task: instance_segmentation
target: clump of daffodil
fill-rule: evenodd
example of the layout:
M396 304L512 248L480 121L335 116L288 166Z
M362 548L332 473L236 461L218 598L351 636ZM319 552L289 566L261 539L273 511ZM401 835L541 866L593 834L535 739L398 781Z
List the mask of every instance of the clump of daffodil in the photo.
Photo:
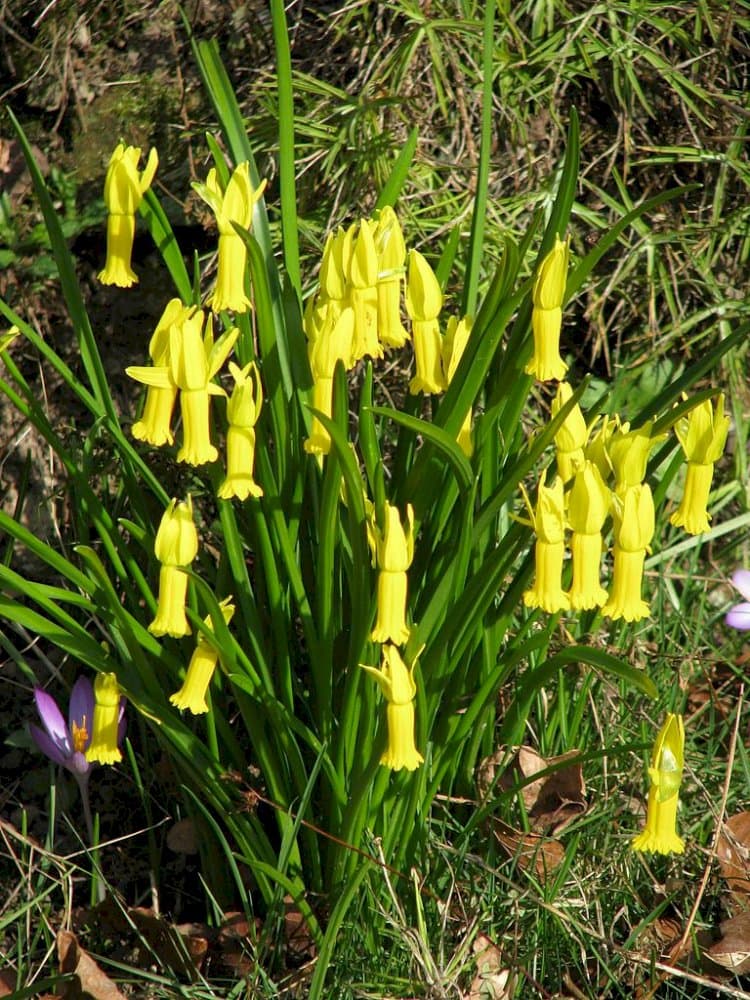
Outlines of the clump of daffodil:
M628 422L614 429L607 443L607 451L615 476L615 489L620 492L628 487L641 484L645 478L648 459L654 446L666 439L666 434L652 435L653 421L648 421L641 427L632 431Z
M423 757L416 748L414 736L415 715L414 706L416 687L413 674L414 664L408 669L398 650L392 645L385 645L382 650L382 667L378 668L365 665L361 665L378 683L387 701L387 728L388 736L387 747L380 760L380 764L394 770L415 770L423 761Z
M405 271L406 248L400 224L393 207L387 206L380 211L375 229L375 242L378 258L377 301L377 315L378 337L381 343L386 349L403 347L409 338L409 334L401 321L401 288Z
M586 461L576 474L568 499L568 524L572 530L571 549L573 568L573 578L569 595L571 608L578 610L600 607L607 600L607 591L600 585L599 573L603 545L601 531L609 512L610 502L610 493L596 465L590 461Z
M263 392L257 365L252 361L241 369L229 361L229 370L236 384L227 403L227 415L228 425L226 441L227 459L227 474L216 494L223 499L237 498L244 501L250 495L257 498L263 495L263 489L254 481L255 445L256 441L255 426L259 418L263 403Z
M448 319L443 341L442 358L442 364L444 375L444 382L446 387L450 384L466 347L471 332L473 320L472 316L465 316L460 320L453 316ZM471 457L473 450L471 431L472 417L472 411L470 407L458 434L457 441L461 449L467 457Z
M144 195L152 183L158 164L158 155L155 147L151 148L144 171L139 174L138 167L141 151L138 147L126 146L121 143L115 148L110 159L105 179L104 198L108 212L106 257L104 269L97 276L103 284L112 284L126 288L136 283L139 279L130 265L135 231L135 214Z
M582 467L584 462L584 448L587 442L588 434L586 423L579 405L575 403L565 418L561 426L554 436L558 470L561 479L566 483L573 478L578 469ZM552 419L556 416L573 395L573 390L567 382L561 382L551 405Z
M538 488L536 510L532 508L528 497L522 485L524 500L536 534L535 553L535 582L532 588L524 592L523 599L526 607L539 608L549 613L570 609L570 597L562 588L561 580L565 548L565 526L566 522L563 481L557 475L550 486L545 485L546 471L542 473Z
M249 162L245 161L235 168L223 192L215 167L210 170L205 184L194 183L193 187L199 195L211 208L215 215L219 232L217 276L215 289L207 304L217 313L227 309L242 314L249 309L251 304L245 292L246 245L233 226L233 222L246 230L250 229L254 207L263 194L266 184L265 179L254 190L249 173Z
M425 258L416 249L409 252L409 261L406 297L406 309L411 320L416 372L409 385L409 392L414 395L420 393L441 393L446 387L441 366L442 340L439 328L438 317L442 306L443 296L436 276Z
M670 524L683 527L687 533L695 535L708 530L711 516L707 511L707 507L713 474L714 463L722 456L731 421L724 413L724 396L720 393L715 410L711 400L706 400L695 407L684 417L677 422L675 430L687 460L687 469L683 495L679 508L670 516Z
M171 426L172 413L178 392L177 386L169 378L166 385L148 385L146 399L141 419L132 425L132 437L157 447L174 444ZM178 325L192 314L194 307L186 307L179 298L173 298L168 303L158 323L149 343L149 354L155 367L166 371L169 365L170 347L170 332L173 326ZM129 375L138 381L142 381L137 373L142 370L141 366L126 369Z
M193 519L192 500L189 496L186 502L171 500L161 520L155 539L155 556L161 562L157 614L147 629L154 635L178 637L189 635L191 631L185 612L188 578L185 568L191 564L198 552L198 535Z
M354 315L354 331L352 347L352 360L355 362L365 357L379 358L383 356L383 348L378 338L378 295L377 288L379 265L372 224L366 219L361 219L348 262L349 294L349 303Z
M645 829L631 843L632 850L636 851L665 854L684 854L684 841L677 833L676 824L679 795L684 763L684 723L681 715L669 713L655 741L648 771L650 782Z
M532 294L532 326L534 346L534 355L525 368L525 372L534 376L539 381L560 380L565 377L567 367L559 354L559 344L562 321L562 303L566 286L569 252L569 237L562 241L556 235L554 247L544 258L535 277Z
M614 525L614 561L611 585L608 599L602 610L603 614L614 619L623 619L628 622L637 621L649 615L649 605L641 596L642 581L645 556L649 550L655 527L655 517L652 493L648 483L624 487L612 495L612 510Z
M181 688L170 697L170 702L181 710L187 709L194 714L202 714L209 711L206 699L207 690L219 659L219 652L204 634L200 633ZM219 605L225 624L229 624L235 610L230 597L221 601ZM204 619L205 626L213 633L213 623L210 615Z
M86 759L89 763L98 762L104 764L112 764L122 760L122 755L118 745L121 710L121 693L115 673L99 673L94 682L94 703L91 740L85 752Z
M316 338L308 343L308 355L314 380L312 406L328 417L332 417L333 389L333 380L336 364L340 359L346 367L352 352L352 344L355 328L355 319L353 310L347 306L339 313L333 311L326 314L322 327L317 333ZM329 453L331 444L330 435L317 415L313 414L311 433L304 443L304 450L311 454L322 455Z
M406 623L407 585L407 571L412 562L414 548L413 531L414 513L411 503L406 507L406 527L402 523L398 508L386 502L384 528L380 529L376 521L372 523L376 562L379 571L377 595L377 617L371 636L373 642L402 645L408 641L410 631Z

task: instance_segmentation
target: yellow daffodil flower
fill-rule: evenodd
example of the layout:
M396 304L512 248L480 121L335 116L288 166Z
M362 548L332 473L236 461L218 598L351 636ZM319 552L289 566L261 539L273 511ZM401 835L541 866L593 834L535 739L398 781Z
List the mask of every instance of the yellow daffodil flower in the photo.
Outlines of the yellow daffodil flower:
M398 650L392 645L385 645L382 650L383 661L380 669L365 665L361 665L378 683L387 701L387 722L388 738L387 747L380 760L381 765L397 771L403 769L413 771L425 760L415 747L414 730L415 719L414 704L416 685L413 675L414 666L407 668Z
M443 298L441 289L433 270L423 256L416 249L409 252L409 263L406 296L406 308L412 323L413 343L417 374L410 381L409 392L414 395L420 393L441 393L446 387L441 368L442 340L439 330L438 318L442 305Z
M219 653L201 632L193 652L182 687L169 698L170 702L181 710L187 709L194 714L202 714L209 711L206 699L207 690L219 659ZM226 624L229 624L236 608L231 602L231 596L221 601L219 606ZM210 615L203 619L207 627L213 632L213 623Z
M550 613L568 609L570 605L569 595L562 590L561 580L565 547L565 524L564 485L557 475L550 486L545 485L546 472L542 472L538 488L536 511L532 507L522 486L525 503L537 536L535 547L535 585L523 594L524 603L527 607L538 608Z
M620 426L620 420L618 414L611 417L602 415L596 419L588 430L588 440L584 449L584 459L592 462L596 465L603 480L607 480L613 472L612 465L608 450L609 444L615 432Z
M414 513L411 503L406 508L406 528L402 523L398 508L386 502L384 530L380 530L377 524L372 524L376 542L376 560L378 568L377 618L371 635L372 641L380 643L392 642L397 645L406 644L410 631L406 623L407 585L407 571L412 562L414 549L413 532Z
M334 311L327 315L323 327L316 339L309 344L309 359L314 379L312 406L328 417L332 417L333 389L333 378L337 361L341 360L346 367L351 354L355 327L354 311L347 306L334 320ZM317 455L329 454L331 444L330 435L317 416L313 415L311 434L304 442L304 449L309 453Z
M568 414L560 428L554 436L558 468L558 472L564 483L567 483L584 464L584 448L587 442L588 434L586 423L579 405L576 403ZM553 419L573 395L573 390L567 382L560 382L551 406L551 414Z
M86 759L89 763L98 762L104 764L112 764L122 760L122 754L118 746L118 733L120 714L121 693L115 673L99 673L94 680L94 705L91 741L85 753Z
M236 385L227 403L228 426L226 443L227 453L227 474L218 491L218 496L223 499L236 498L243 501L250 495L257 498L263 495L263 489L254 481L255 441L256 443L255 426L259 418L263 402L262 384L256 364L251 361L242 370L231 361L228 367Z
M442 365L446 387L451 383L468 341L474 319L470 316L464 316L460 321L455 317L450 317L446 325L446 331L443 342L442 355ZM457 441L464 454L469 458L473 453L473 446L471 433L472 411L470 407L458 434Z
M362 219L360 223L358 233L353 245L348 271L349 283L349 302L354 314L354 333L352 349L352 358L355 362L367 356L374 358L382 357L384 352L378 337L378 256L375 246L373 228L368 219Z
M722 456L730 425L729 417L724 414L724 397L721 393L717 400L715 413L712 400L706 400L692 409L687 416L678 421L675 430L688 463L683 495L679 507L670 517L670 524L683 527L688 534L696 535L708 530L711 517L707 509L713 474L714 463Z
M590 461L586 461L576 474L569 496L568 507L568 522L572 531L571 548L573 567L573 578L569 595L571 608L579 610L603 606L607 598L607 593L601 585L599 577L602 548L602 528L609 512L610 502L610 493L596 465Z
M569 237L562 241L556 235L554 248L544 257L535 278L532 294L532 326L534 345L534 355L525 368L525 372L534 376L539 381L560 380L565 377L567 367L559 354L559 344L562 321L562 303L566 285L569 254Z
M141 419L133 424L131 431L134 438L148 443L156 447L173 444L174 439L171 429L171 418L178 392L177 386L170 380L166 386L148 385L146 399ZM184 306L180 299L174 297L168 303L150 340L149 353L154 367L168 369L170 348L170 328L182 322L192 314L194 308ZM128 375L138 381L144 381L139 376L142 366L133 366L125 370Z
M641 427L635 430L630 429L629 423L625 423L613 431L606 446L609 458L615 474L616 490L620 491L630 486L639 485L644 481L648 459L653 447L666 439L666 434L652 436L653 421L649 421Z
M139 174L138 167L141 151L138 147L126 146L120 142L113 152L109 162L104 185L104 199L108 211L107 228L107 245L105 265L97 278L104 284L113 284L126 289L139 281L131 266L131 258L135 232L135 214L145 193L152 183L158 164L158 155L155 147L151 148L144 171Z
M679 795L684 763L684 723L681 715L668 713L667 718L655 741L648 771L650 782L645 829L631 842L631 848L635 851L665 854L684 854L684 841L677 833L676 824Z
M193 519L192 501L190 497L184 502L171 500L161 520L155 539L155 554L160 563L159 592L156 616L147 629L155 636L169 635L175 637L189 635L191 631L185 612L188 578L185 568L191 564L198 552L198 535Z
M215 167L210 170L205 184L194 183L193 187L199 195L211 208L215 215L219 232L218 258L216 288L207 302L215 313L225 310L244 313L252 306L245 292L246 246L233 226L234 222L249 231L251 225L254 207L264 192L267 183L264 179L255 190L249 176L249 162L245 161L235 168L227 184L226 191L222 191Z
M401 288L405 271L406 248L400 224L393 208L388 206L380 211L375 231L375 243L378 255L378 277L377 281L378 311L378 336L381 343L386 349L403 347L409 338L409 334L401 321Z
M614 563L611 585L608 599L602 610L603 614L614 619L622 618L629 622L639 620L649 615L649 605L641 596L644 561L654 534L655 520L653 497L648 483L626 487L612 495L612 509L614 525Z

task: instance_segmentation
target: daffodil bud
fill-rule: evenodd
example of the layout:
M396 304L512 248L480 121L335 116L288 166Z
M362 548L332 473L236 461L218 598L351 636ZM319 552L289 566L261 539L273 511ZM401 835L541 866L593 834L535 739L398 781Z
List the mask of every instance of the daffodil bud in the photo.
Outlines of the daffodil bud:
M470 316L465 316L459 321L455 316L451 316L448 320L443 341L442 358L443 378L446 388L451 382L468 342L474 319ZM471 457L473 450L471 433L472 413L471 407L467 413L457 438L460 448L467 457Z
M191 634L185 611L188 577L184 570L196 557L198 550L198 536L193 519L192 501L189 496L186 502L171 501L162 517L155 539L155 554L160 563L159 594L156 616L147 629L157 637L165 634L176 637Z
M534 343L534 355L525 368L526 373L533 375L540 381L564 379L567 368L559 354L559 343L562 320L562 303L566 286L569 251L569 237L563 242L556 236L554 246L541 263L534 282L532 294L532 328Z
M216 649L201 632L198 638L196 646L189 663L184 681L180 689L169 697L170 702L181 710L187 709L194 714L206 713L209 709L206 699L208 688L219 659L219 654ZM236 609L229 597L221 601L219 606L225 623L229 624ZM207 627L213 632L213 623L210 615L203 619Z
M576 403L568 414L554 437L559 474L564 482L569 482L584 462L584 450L588 435L586 423L579 405ZM560 382L551 406L551 414L553 418L558 414L573 395L573 390L567 382Z
M649 604L641 598L642 581L645 556L653 536L655 519L653 500L650 488L647 484L626 487L613 495L612 507L614 526L614 562L611 586L607 602L602 609L603 614L614 619L622 618L627 621L637 621L649 615Z
M601 587L599 577L602 548L601 530L608 514L610 505L610 492L603 480L597 466L587 460L576 474L569 496L568 521L572 530L571 549L573 568L573 579L569 595L571 607L577 610L599 607L607 600L607 592Z
M655 741L648 770L650 783L645 830L632 841L631 848L636 851L667 854L684 852L684 840L677 834L676 825L679 792L684 764L684 726L682 716L669 713Z
M410 631L406 623L407 585L407 571L413 559L413 531L414 513L411 504L406 505L406 527L402 523L398 508L387 503L385 509L385 524L382 532L374 524L376 557L378 569L377 619L371 635L372 641L382 643L391 642L402 646L408 639Z
M717 401L715 413L711 400L706 400L693 408L687 416L678 421L675 430L688 463L683 495L679 508L670 516L670 524L683 527L687 533L695 535L708 530L711 517L707 510L712 480L714 463L722 456L730 424L729 417L724 414L724 396L720 394Z
M640 484L644 481L648 459L654 446L666 439L666 434L652 436L653 421L649 421L637 430L631 430L627 422L613 432L607 444L608 455L615 474L616 489L620 490Z
M129 287L138 282L138 278L131 268L131 259L135 230L135 215L143 196L150 186L158 165L158 153L152 146L144 171L139 174L138 167L141 152L140 148L130 146L126 147L121 143L116 147L110 159L105 180L104 199L108 210L107 231L107 246L105 266L97 278L104 284L112 284L122 287Z
M439 330L438 318L442 305L443 296L435 274L423 256L416 249L409 252L409 264L406 297L406 308L412 322L412 327L416 372L410 383L409 390L411 394L423 393L438 393L444 391L445 384L441 366L442 340Z
M413 676L413 666L408 668L394 645L385 645L382 650L383 661L380 669L365 665L361 665L378 683L387 701L387 718L388 740L387 747L380 760L381 764L393 770L415 770L423 761L423 757L416 749L414 737L414 700L416 693L416 686Z
M532 510L528 504L531 518L537 537L535 548L535 585L523 595L524 604L528 607L542 609L550 614L570 607L569 595L562 590L561 580L564 556L565 519L564 487L561 478L557 475L550 486L545 486L545 475L543 472L538 488L536 509Z

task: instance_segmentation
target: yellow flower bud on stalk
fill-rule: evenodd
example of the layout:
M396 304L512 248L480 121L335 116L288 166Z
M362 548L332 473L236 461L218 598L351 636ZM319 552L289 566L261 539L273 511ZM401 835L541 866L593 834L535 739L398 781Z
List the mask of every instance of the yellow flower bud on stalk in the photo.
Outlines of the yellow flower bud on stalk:
M569 595L562 589L561 580L565 548L565 524L564 489L562 480L557 475L550 486L545 485L546 472L542 473L538 488L536 511L532 507L524 490L524 498L537 538L535 546L535 582L532 588L524 592L523 599L526 607L539 608L551 614L570 607Z
M584 448L587 442L588 434L586 423L579 405L576 403L571 409L554 437L558 468L558 472L564 483L568 482L584 464ZM571 398L574 392L567 382L561 382L551 405L551 414L553 419Z
M352 358L355 362L367 356L374 358L381 358L384 352L378 337L378 296L377 287L379 267L372 226L366 218L360 221L358 233L349 262L349 302L354 314L354 332L352 350Z
M263 393L259 373L255 363L251 362L241 369L231 361L228 367L236 385L227 404L228 429L226 442L227 454L227 474L217 493L220 498L227 499L234 497L244 501L250 495L257 498L263 495L263 489L254 481L255 445L256 441L255 426L259 418L263 403Z
M427 393L440 393L446 388L441 367L442 339L439 330L438 317L442 306L443 296L435 274L425 258L416 250L410 250L406 300L407 311L412 323L413 343L417 374L410 381L409 390L410 394Z
M379 340L386 349L403 347L409 338L409 334L401 321L401 287L405 270L406 248L400 224L392 207L388 206L381 210L375 230L375 243L378 255L377 304L378 316L377 320Z
M187 709L194 714L202 714L208 712L208 705L206 699L207 690L219 659L219 655L216 649L201 632L190 661L183 684L179 690L169 697L170 702L181 710ZM226 625L230 622L235 610L231 597L222 600L219 606ZM213 632L212 620L210 615L203 619L207 627Z
M414 737L414 726L415 722L414 703L416 692L416 686L413 675L414 666L407 668L398 650L392 645L385 645L382 651L383 661L380 669L371 666L361 665L378 683L387 701L387 720L388 740L386 749L380 760L380 764L394 770L415 770L423 761L423 757L416 748Z
M450 384L466 347L472 328L473 320L472 316L464 316L460 321L455 317L450 317L446 326L446 332L443 340L442 361L444 380L446 387ZM457 437L457 441L464 454L469 458L473 453L473 446L471 433L472 415L472 409L469 407Z
M677 833L676 826L679 792L684 766L684 723L681 715L668 713L667 718L655 741L648 771L650 782L645 829L631 842L631 850L665 854L684 854L684 841Z
M587 460L582 468L577 472L570 492L568 506L568 522L572 530L571 547L573 567L573 578L569 595L571 608L578 610L600 607L607 600L607 593L600 583L599 573L603 545L601 531L608 514L610 505L610 493L596 465Z
M637 430L630 430L629 422L614 430L606 445L609 458L615 474L616 490L620 491L630 486L639 485L644 481L648 459L653 447L666 439L666 434L652 436L653 421L649 421Z
M627 487L612 495L612 508L614 524L614 562L611 585L608 599L601 612L606 616L631 622L649 616L650 610L648 603L641 598L642 581L645 555L649 551L655 528L655 517L653 499L650 487L646 483Z
M351 356L355 325L354 312L350 307L346 307L334 320L334 313L329 313L326 317L324 325L315 341L311 342L308 347L310 363L314 379L312 406L328 417L332 417L333 378L337 361L341 360L346 367ZM306 452L317 455L324 455L330 452L331 441L329 433L317 416L313 415L311 434L304 442L304 448Z
M380 643L390 642L401 646L408 641L410 630L406 623L407 585L407 571L413 559L413 531L414 513L411 503L406 508L407 526L403 527L398 509L393 505L386 503L384 528L382 532L374 522L372 527L375 538L376 561L379 571L377 597L377 615L375 625L371 634L372 641Z
M707 531L711 517L707 510L713 474L714 463L722 456L730 425L729 417L724 414L724 397L721 393L717 400L715 413L711 400L706 400L691 410L687 416L678 421L675 430L688 463L683 496L678 508L670 517L670 524L683 527L687 533L694 535Z
M141 419L132 425L131 433L135 439L144 441L156 447L173 444L174 439L171 429L171 419L178 392L177 386L169 379L168 385L148 385L146 399ZM194 311L192 307L186 307L179 298L173 298L168 302L149 343L149 353L154 367L168 371L170 350L170 331L172 327L179 324L189 317ZM127 374L138 381L143 381L139 374L144 370L139 366L133 366L125 370Z
M110 159L105 179L104 198L108 212L107 227L107 245L105 267L98 275L98 279L104 284L128 288L139 281L131 266L131 258L135 232L135 214L144 195L152 183L158 164L158 153L152 146L144 171L139 174L138 167L141 151L139 147L125 146L121 142L115 149Z
M185 612L188 576L184 569L192 563L198 552L198 536L193 519L192 501L189 496L186 502L171 500L161 520L155 539L155 556L161 562L157 614L147 629L156 636L167 635L178 637L189 635L191 631Z
M254 206L260 199L266 187L265 179L254 190L249 174L249 162L238 165L231 175L224 192L221 187L215 167L210 170L205 184L193 183L193 187L199 195L211 208L215 215L219 232L217 276L215 290L208 300L208 304L216 314L226 309L243 314L252 306L245 292L246 247L242 239L233 227L234 222L249 231L251 225Z
M121 693L115 673L99 673L94 682L94 705L91 742L85 752L86 760L91 763L113 764L121 760L122 755L118 745L118 733L120 714Z
M541 263L535 279L532 294L532 328L534 343L534 354L524 370L539 381L560 380L565 377L567 366L560 357L559 343L562 320L562 303L566 286L569 252L569 237L563 242L556 236L554 246Z

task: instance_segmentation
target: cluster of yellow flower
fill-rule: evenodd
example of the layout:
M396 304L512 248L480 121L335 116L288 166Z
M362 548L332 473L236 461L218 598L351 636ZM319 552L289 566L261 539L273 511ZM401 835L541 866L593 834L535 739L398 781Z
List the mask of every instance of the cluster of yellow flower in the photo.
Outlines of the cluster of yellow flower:
M536 577L533 587L524 594L525 605L550 612L599 608L610 618L636 622L649 614L649 605L641 596L644 561L652 540L655 526L654 504L650 486L644 482L648 458L654 446L667 437L653 434L653 421L634 430L618 416L601 418L588 426L578 404L573 405L555 436L557 474L548 487L543 473L538 488L536 509L522 491L537 538L535 550ZM688 465L682 502L669 520L694 535L709 529L707 506L715 461L722 455L730 420L724 413L722 394L714 407L710 399L698 404L674 425ZM558 239L540 266L533 288L532 326L534 334L534 355L525 370L540 380L563 379L568 368L559 356L559 341L568 257L568 242ZM600 585L600 566L603 549L602 530L610 513L613 521L613 569L609 593ZM569 592L562 589L566 529L571 531L572 580ZM567 382L560 381L551 409L554 418L574 394ZM614 476L613 490L606 483Z

